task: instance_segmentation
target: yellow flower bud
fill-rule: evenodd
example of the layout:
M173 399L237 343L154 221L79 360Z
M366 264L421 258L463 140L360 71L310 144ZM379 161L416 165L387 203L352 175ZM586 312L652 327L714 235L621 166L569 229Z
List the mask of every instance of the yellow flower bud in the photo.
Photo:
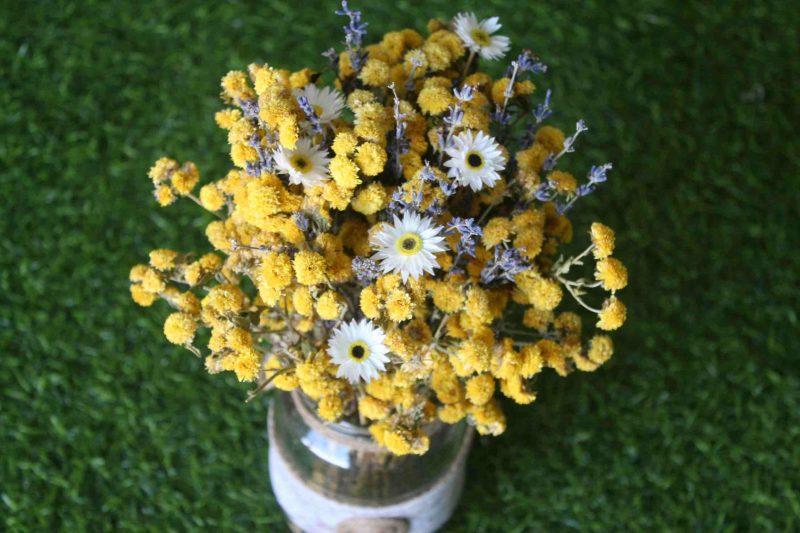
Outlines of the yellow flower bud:
M596 222L591 225L590 233L592 242L594 246L593 254L596 259L603 259L609 256L613 253L615 245L615 235L613 229L598 222Z
M488 402L493 396L495 389L495 381L491 374L485 373L470 378L466 383L466 398L474 405L482 405Z
M317 410L318 415L324 420L331 422L338 420L342 415L344 411L344 403L342 399L339 395L329 395L321 398L318 403Z
M316 305L316 310L320 318L327 320L333 320L339 317L343 307L341 299L337 293L333 291L327 291L318 298Z
M307 250L301 250L295 256L293 263L296 277L298 282L304 285L315 285L325 281L326 262L323 256L315 252Z
M195 319L190 315L185 313L177 312L169 315L164 324L164 333L168 341L174 344L183 345L191 343L193 339L197 326Z
M375 143L367 142L358 147L357 154L355 160L364 175L369 176L376 176L382 172L387 161L387 157L386 150L381 146Z
M609 331L615 330L622 326L626 319L626 306L617 298L612 296L604 302L598 317L597 327L604 330Z
M603 288L612 292L623 289L627 284L628 279L627 270L623 264L615 258L608 257L597 262L595 274L595 278L602 283Z
M344 156L352 154L355 150L358 142L357 136L351 132L347 131L336 133L332 146L332 148L335 154Z

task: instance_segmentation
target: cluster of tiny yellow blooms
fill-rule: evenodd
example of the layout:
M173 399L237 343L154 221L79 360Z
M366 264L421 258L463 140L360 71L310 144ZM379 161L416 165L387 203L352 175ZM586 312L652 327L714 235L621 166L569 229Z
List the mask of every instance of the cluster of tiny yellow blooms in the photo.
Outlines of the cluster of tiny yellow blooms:
M584 320L576 311L562 310L570 293L583 297L582 286L601 289L609 293L593 317L596 327L607 332L621 327L627 312L617 293L627 285L627 270L613 254L615 237L610 227L595 222L586 236L594 265L594 281L566 283L560 247L573 239L572 223L550 202L533 202L534 192L544 179L546 158L564 149L565 134L553 126L540 126L528 145L514 152L501 145L511 170L494 185L475 193L464 189L449 201L432 180L422 178L425 162L439 160L444 116L455 103L455 83L475 87L475 95L462 105L461 129L489 133L493 107L522 104L535 90L533 83L492 77L474 61L465 76L468 50L447 24L433 19L425 36L411 28L385 34L380 42L365 47L366 61L357 72L347 51L340 54L332 84L344 93L349 119L336 119L313 139L329 148L328 180L313 188L296 185L258 165L264 154L280 148L293 149L305 134L306 118L292 92L322 80L322 73L306 69L292 72L260 64L229 73L222 78L222 98L229 106L216 114L216 122L227 134L233 167L223 178L205 183L194 195L201 177L195 164L161 157L150 170L156 201L164 207L186 196L214 215L205 232L213 251L200 256L163 249L152 250L148 264L135 265L130 274L132 300L144 307L163 299L174 309L162 327L168 341L204 355L207 372L231 371L240 380L285 391L300 391L316 403L319 417L332 422L346 417L367 424L375 440L396 454L422 454L429 448L429 424L466 421L484 435L499 435L507 428L501 397L523 405L535 402L537 377L550 370L564 377L574 370L593 371L612 357L613 343L605 332L584 337ZM457 233L446 236L447 251L437 254L438 271L405 281L396 273L383 274L367 284L356 281L352 258L372 256L370 238L382 227L393 194L421 195L423 209L439 201L446 207L436 220L444 227L457 214L479 220L483 231L473 256L456 268ZM341 321L364 316L384 330L391 361L378 378L355 386L339 376L325 348L333 327ZM518 248L529 266L512 283L486 285L480 275L499 245ZM559 194L569 197L578 191L577 179L566 171L551 171L547 178ZM408 149L394 160L390 143L396 128L395 104L403 117ZM297 213L304 213L311 229L298 222ZM445 171L433 167L437 179L445 179ZM513 208L521 198L528 200L523 209Z

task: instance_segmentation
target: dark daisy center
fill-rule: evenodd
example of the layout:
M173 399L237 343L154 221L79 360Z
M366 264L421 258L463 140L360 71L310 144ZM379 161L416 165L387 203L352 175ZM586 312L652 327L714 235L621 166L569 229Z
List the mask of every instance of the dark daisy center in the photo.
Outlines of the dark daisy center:
M403 240L401 245L403 249L409 251L413 250L416 246L416 242L415 240L410 238L407 238Z
M309 161L305 157L301 156L295 156L292 162L292 166L297 170L301 172L305 171L309 165Z
M470 153L467 157L467 162L471 167L475 168L479 168L482 164L483 161L481 156L475 153Z
M471 35L473 39L478 45L483 46L488 46L491 42L490 35L484 30L479 28L475 28L477 29L472 30Z
M351 356L356 359L362 359L365 355L365 350L363 346L358 345L351 347Z

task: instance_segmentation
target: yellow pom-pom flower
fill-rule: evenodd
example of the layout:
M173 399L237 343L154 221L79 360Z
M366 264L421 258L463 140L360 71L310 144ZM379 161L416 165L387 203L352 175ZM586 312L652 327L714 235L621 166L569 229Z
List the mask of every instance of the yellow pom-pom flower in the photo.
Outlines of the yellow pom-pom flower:
M628 277L627 270L623 264L615 258L608 257L597 262L596 267L595 278L602 283L603 288L612 292L623 289L627 286Z
M369 176L376 176L382 172L387 161L387 157L386 150L378 144L370 142L366 142L358 147L355 160L364 175Z
M320 318L324 320L333 320L339 317L343 309L343 305L339 296L333 291L327 291L319 297L316 303L316 311Z
M298 282L304 285L315 285L325 281L326 262L323 256L315 252L303 250L296 254L293 263L296 278Z
M198 325L193 317L186 313L177 312L169 315L164 324L164 333L167 340L174 344L183 345L191 343Z
M615 234L612 229L598 222L594 222L591 226L590 232L592 244L594 245L593 255L598 259L603 259L609 256L613 253L615 245Z
M597 327L604 330L609 331L615 330L622 326L626 319L627 311L625 306L617 297L611 297L604 302L598 317Z

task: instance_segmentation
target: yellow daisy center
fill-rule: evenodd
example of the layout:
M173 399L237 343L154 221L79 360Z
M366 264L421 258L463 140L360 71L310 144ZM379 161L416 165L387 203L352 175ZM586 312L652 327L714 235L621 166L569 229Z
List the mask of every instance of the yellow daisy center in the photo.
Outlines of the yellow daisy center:
M472 170L479 170L483 167L485 162L483 155L475 151L471 151L466 154L465 160L469 169Z
M416 233L409 232L402 235L396 242L395 246L397 251L403 255L409 256L417 254L418 252L422 250L423 246L422 238Z
M471 36L474 42L480 46L489 46L491 42L490 36L488 32L480 28L476 28L471 31Z
M308 157L302 154L293 154L289 159L290 164L293 169L301 173L307 172L312 166L310 161Z
M318 118L323 114L324 110L321 105L313 105L312 107L314 111L314 112Z
M353 361L361 362L368 358L370 354L367 344L362 341L356 341L350 345L348 350L348 354Z

